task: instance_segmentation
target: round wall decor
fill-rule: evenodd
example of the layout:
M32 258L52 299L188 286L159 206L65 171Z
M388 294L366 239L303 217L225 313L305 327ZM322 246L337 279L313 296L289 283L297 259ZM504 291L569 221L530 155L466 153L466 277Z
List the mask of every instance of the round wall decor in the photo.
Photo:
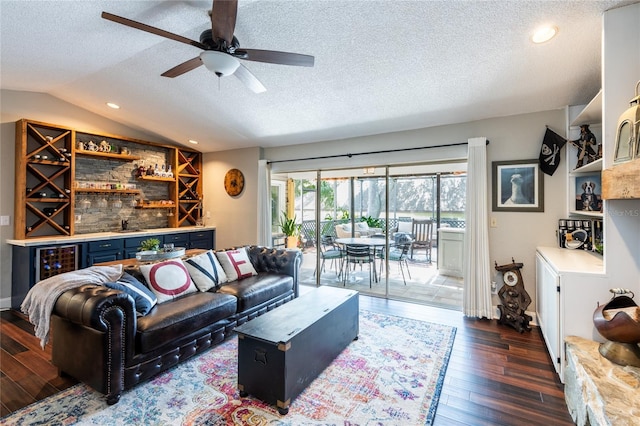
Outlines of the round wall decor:
M224 186L227 193L231 196L237 196L243 191L245 182L243 173L239 169L231 169L226 173L224 181Z

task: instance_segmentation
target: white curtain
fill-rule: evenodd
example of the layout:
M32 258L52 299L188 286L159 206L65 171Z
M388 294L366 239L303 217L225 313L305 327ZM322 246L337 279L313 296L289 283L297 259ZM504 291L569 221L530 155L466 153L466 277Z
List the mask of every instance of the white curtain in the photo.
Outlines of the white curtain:
M267 161L268 160L258 160L258 209L257 244L263 246L272 247L271 212L271 186L270 182L271 168Z
M466 205L465 216L466 230L464 240L464 263L463 273L464 279L463 302L463 312L465 316L471 317L492 319L494 316L491 293L491 263L489 257L488 226L487 208L488 207L486 137L468 139L468 163L466 193Z

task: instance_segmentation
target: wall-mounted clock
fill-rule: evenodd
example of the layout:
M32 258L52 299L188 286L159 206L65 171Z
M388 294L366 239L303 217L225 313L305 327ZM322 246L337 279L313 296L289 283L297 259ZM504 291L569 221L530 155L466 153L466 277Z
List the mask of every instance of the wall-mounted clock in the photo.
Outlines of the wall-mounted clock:
M224 180L224 186L227 193L231 196L237 196L243 191L245 182L243 173L238 169L233 168L229 170L226 174Z

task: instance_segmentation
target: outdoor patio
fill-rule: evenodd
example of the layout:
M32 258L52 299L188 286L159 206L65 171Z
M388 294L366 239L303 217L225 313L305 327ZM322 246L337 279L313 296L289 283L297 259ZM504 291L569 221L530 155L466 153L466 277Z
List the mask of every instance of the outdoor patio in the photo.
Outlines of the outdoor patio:
M417 254L414 259L408 261L410 279L405 269L406 286L404 283L402 275L397 262L390 262L389 279L389 297L394 299L403 300L455 310L462 310L462 296L463 282L462 278L439 275L437 268L437 248L433 248L433 263L427 263L423 254ZM381 297L385 296L385 270L380 277L378 282L372 281L370 289L369 284L369 267L365 265L350 271L350 277L345 287L357 290L364 294ZM316 286L315 270L316 262L316 251L314 246L304 249L300 280L301 285ZM320 284L338 287L343 287L343 280L336 271L336 266L328 259L320 276ZM376 260L377 273L380 271L380 260ZM337 268L338 272L340 268L338 264Z

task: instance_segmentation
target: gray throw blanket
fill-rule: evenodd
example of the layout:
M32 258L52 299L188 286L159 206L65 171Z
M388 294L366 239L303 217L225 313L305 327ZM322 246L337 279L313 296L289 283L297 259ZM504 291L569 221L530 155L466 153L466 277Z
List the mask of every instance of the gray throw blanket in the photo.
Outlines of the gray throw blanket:
M40 339L42 349L44 349L49 337L50 319L53 308L59 296L66 291L87 284L102 284L106 282L115 282L122 276L123 270L123 265L115 265L113 266L95 266L54 276L41 281L32 287L27 294L21 306L22 312L28 316L30 321L34 326L35 336Z

